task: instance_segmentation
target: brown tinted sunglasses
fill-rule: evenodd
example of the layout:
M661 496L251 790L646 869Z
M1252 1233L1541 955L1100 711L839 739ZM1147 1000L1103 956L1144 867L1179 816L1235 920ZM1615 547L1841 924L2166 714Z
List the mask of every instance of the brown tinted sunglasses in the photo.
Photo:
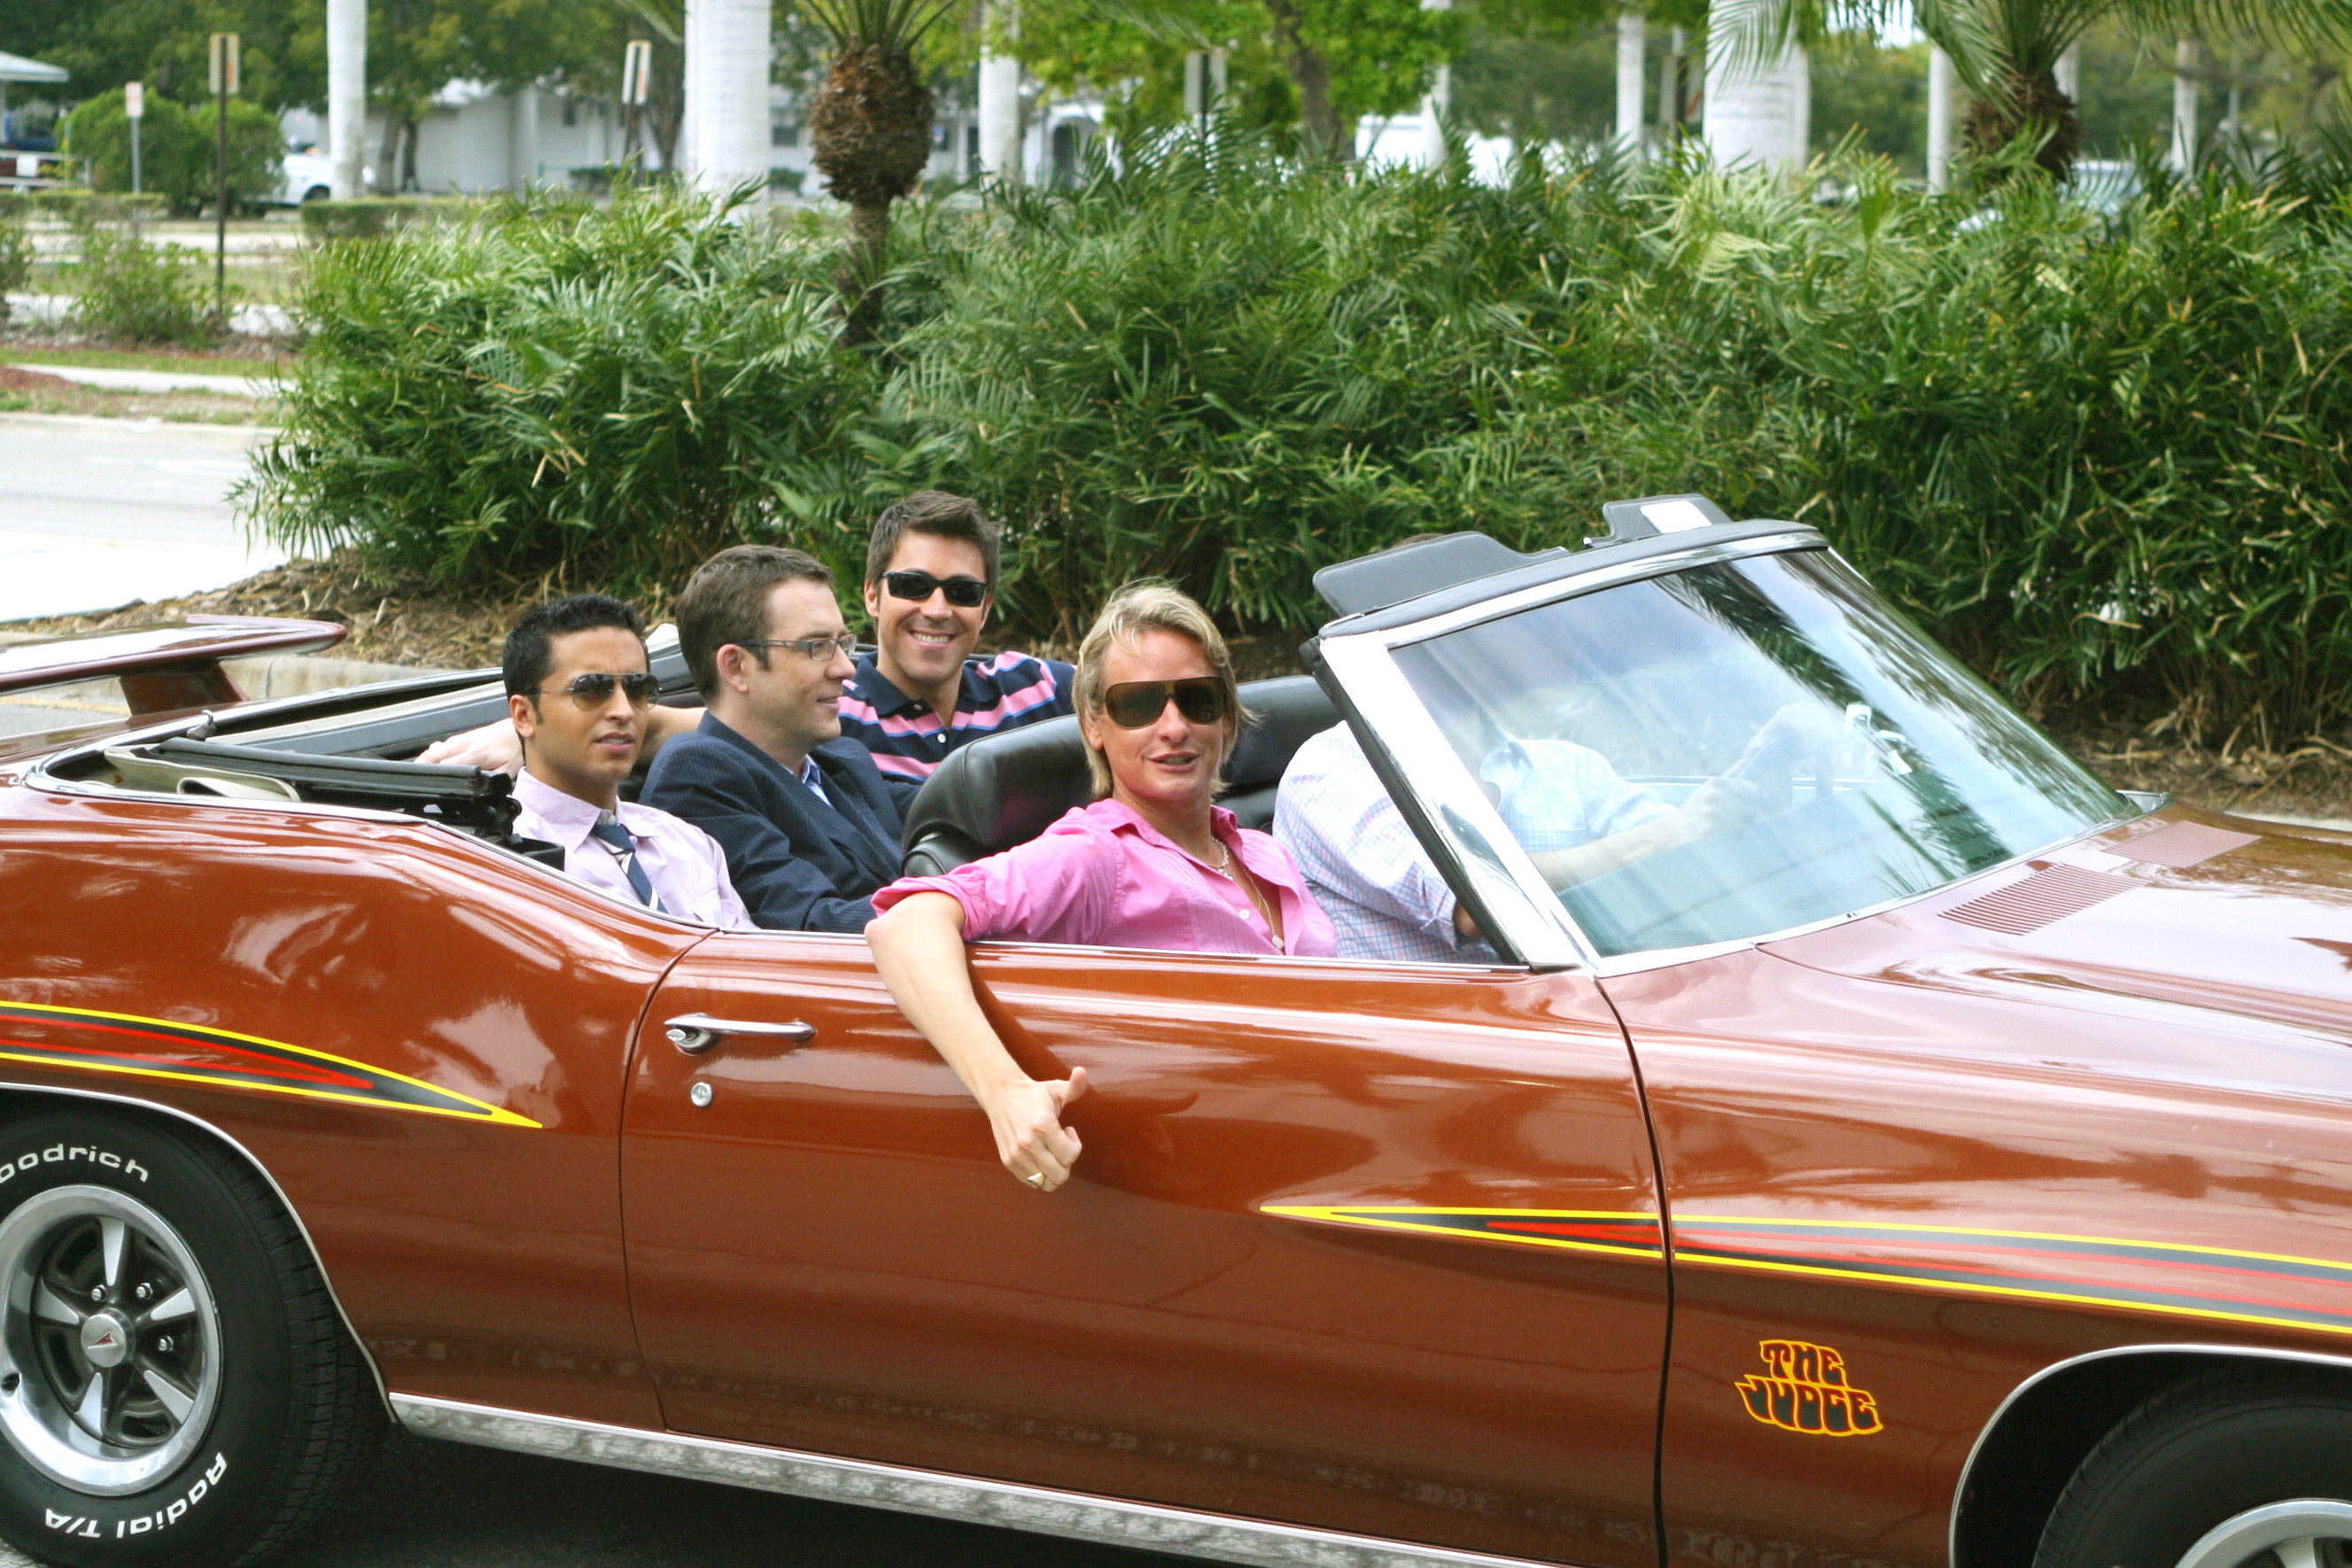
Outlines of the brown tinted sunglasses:
M1228 714L1224 684L1220 678L1212 676L1179 679L1124 682L1108 686L1104 694L1104 711L1111 722L1125 730L1143 729L1157 721L1172 698L1185 721L1203 725L1221 722Z

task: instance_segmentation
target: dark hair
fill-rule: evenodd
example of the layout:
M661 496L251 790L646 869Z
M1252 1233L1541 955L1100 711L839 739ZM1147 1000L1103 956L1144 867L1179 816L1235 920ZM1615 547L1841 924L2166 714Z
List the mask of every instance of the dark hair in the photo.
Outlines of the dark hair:
M572 595L543 603L525 612L508 635L502 651L502 672L507 694L536 696L551 666L551 638L572 633L610 627L628 630L643 643L646 633L639 613L628 604L604 595L587 594Z
M871 533L864 583L874 584L884 575L903 535L909 531L971 542L978 548L982 557L984 580L992 593L999 578L1001 530L974 500L942 491L926 489L908 496L885 510L876 521Z
M675 607L680 647L698 690L708 702L719 689L716 660L720 647L760 641L768 636L767 598L778 583L805 581L834 586L834 574L822 563L800 550L767 545L738 545L719 552L700 566L678 595ZM764 669L768 650L754 649Z

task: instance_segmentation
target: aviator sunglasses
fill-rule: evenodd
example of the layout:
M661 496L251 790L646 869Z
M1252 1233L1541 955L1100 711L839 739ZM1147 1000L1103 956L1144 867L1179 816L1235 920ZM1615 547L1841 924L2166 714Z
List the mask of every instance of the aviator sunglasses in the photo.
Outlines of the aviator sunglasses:
M1122 682L1108 686L1104 695L1104 711L1111 722L1122 729L1136 730L1150 726L1160 718L1172 696L1181 716L1189 722L1204 725L1221 722L1227 715L1227 703L1223 681L1216 676L1176 679Z
M888 593L895 598L918 603L928 600L935 590L942 592L949 605L968 608L980 606L987 597L988 584L981 579L961 575L942 579L919 570L900 570L885 573L883 580Z
M567 695L583 709L592 710L608 702L617 684L634 709L649 707L659 694L659 680L652 673L638 671L616 675L609 672L591 672L579 675L564 688L541 689L541 695Z

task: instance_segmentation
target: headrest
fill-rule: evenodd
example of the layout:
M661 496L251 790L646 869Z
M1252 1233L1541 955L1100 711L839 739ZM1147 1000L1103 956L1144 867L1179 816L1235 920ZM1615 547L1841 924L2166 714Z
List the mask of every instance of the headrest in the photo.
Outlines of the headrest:
M903 841L906 875L933 875L1034 838L1066 812L1093 800L1091 779L1076 719L1066 716L987 738L950 752L908 809ZM1263 827L1271 816L1273 791L1292 754L1307 737L1339 721L1337 711L1311 678L1297 677L1250 683L1242 689L1244 704L1260 716L1256 723L1245 729L1225 772L1232 790L1225 800L1247 826Z

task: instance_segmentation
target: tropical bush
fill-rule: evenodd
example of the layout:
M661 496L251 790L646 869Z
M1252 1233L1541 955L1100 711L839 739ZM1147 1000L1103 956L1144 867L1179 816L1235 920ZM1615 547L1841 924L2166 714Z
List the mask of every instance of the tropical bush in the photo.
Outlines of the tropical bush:
M163 195L174 216L190 216L215 201L218 189L216 110L209 100L192 109L152 90L146 95L139 151L142 190ZM64 151L89 161L91 188L101 193L128 193L131 185L131 130L123 89L118 88L80 103L62 122ZM274 114L257 104L233 98L228 106L227 185L231 208L247 208L279 190L285 136Z
M929 207L898 228L879 354L831 353L824 239L730 222L708 201L635 195L606 214L503 210L462 231L414 231L321 253L305 303L314 344L252 496L273 533L302 548L355 540L449 577L483 569L668 583L712 546L743 537L805 542L854 572L864 522L879 500L927 482L978 495L1012 533L1005 607L1023 634L1067 636L1126 577L1173 575L1239 627L1305 629L1320 620L1312 571L1415 531L1478 527L1525 548L1581 540L1606 498L1696 489L1737 513L1804 519L1988 671L2033 699L2128 689L2196 731L2252 721L2280 741L2346 717L2352 662L2352 195L2316 166L2164 188L2109 220L2066 203L2037 176L2000 180L1990 201L1905 189L1884 163L1847 161L1841 201L1694 163L1648 171L1522 162L1501 189L1472 184L1464 169L1356 174L1287 165L1243 142L1185 136L1097 163L1075 190L1005 194L979 219Z
M0 324L7 321L10 310L7 294L24 288L30 278L35 258L33 246L23 221L5 209L0 207Z
M364 539L390 563L454 581L482 574L560 574L584 584L607 580L643 591L677 581L713 549L745 539L791 539L844 560L891 467L860 441L859 415L874 397L875 372L865 359L835 353L828 258L822 249L730 217L730 202L630 194L607 211L583 205L487 205L475 222L404 229L381 239L329 243L313 256L299 307L310 335L302 367L283 392L280 440L259 456L250 500L270 535L306 551Z
M131 230L86 224L79 226L79 259L73 275L76 327L95 336L128 342L196 345L217 340L223 333L209 267L194 253L174 246L152 244Z

